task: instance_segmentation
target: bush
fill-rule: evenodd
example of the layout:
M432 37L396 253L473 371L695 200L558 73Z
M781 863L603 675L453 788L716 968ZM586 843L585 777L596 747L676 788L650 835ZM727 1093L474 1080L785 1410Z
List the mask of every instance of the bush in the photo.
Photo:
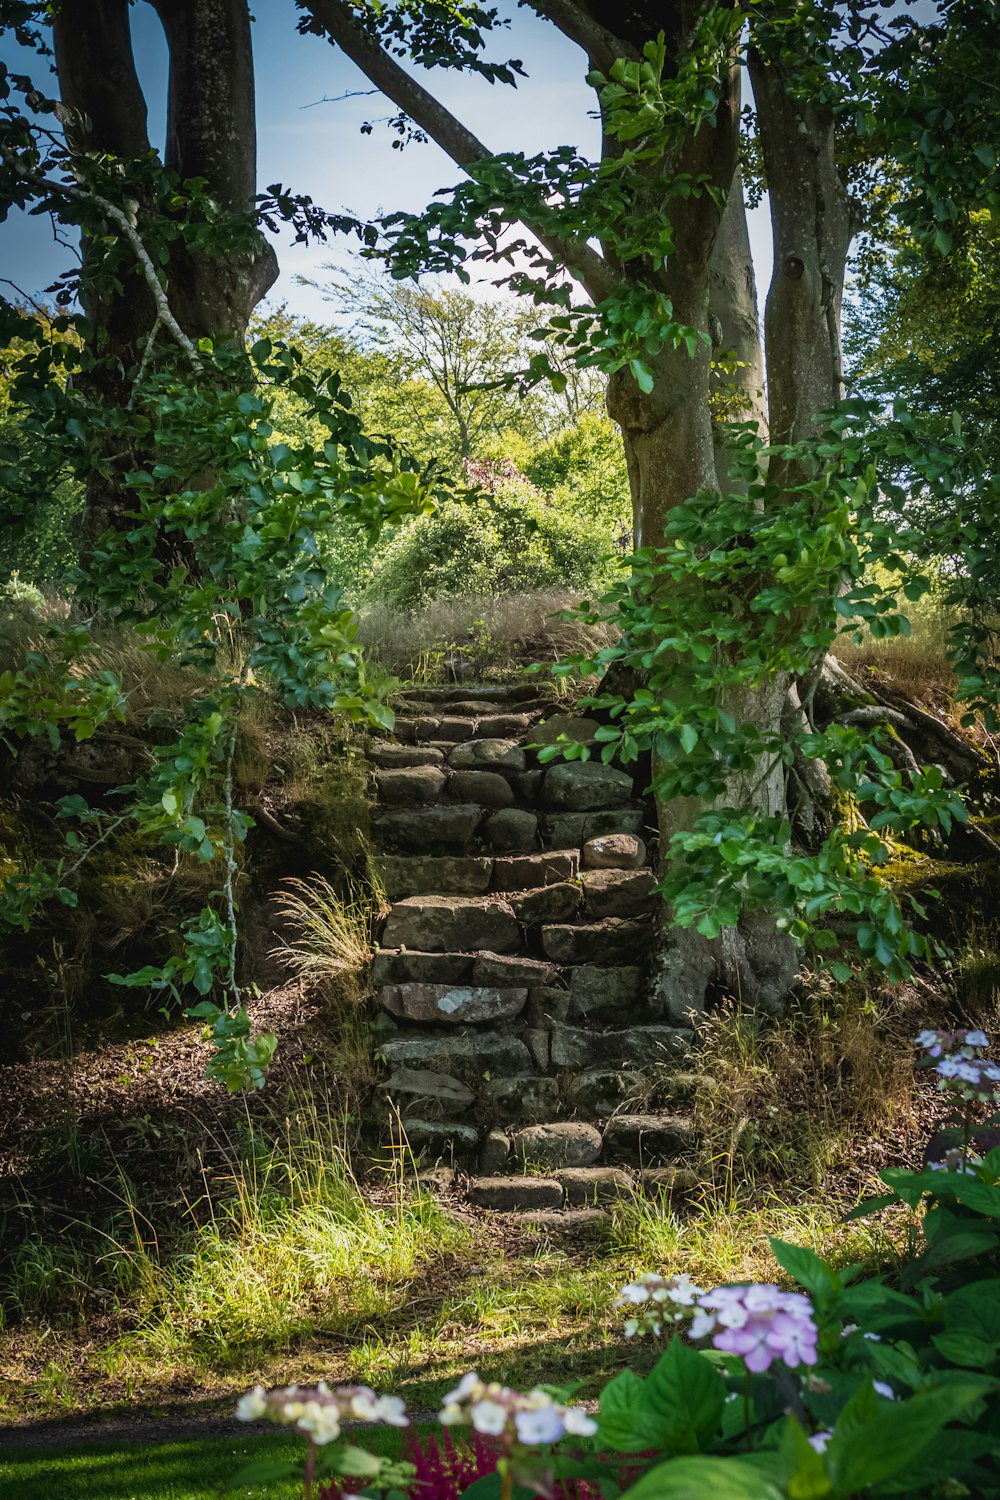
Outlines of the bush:
M632 522L630 490L621 434L608 418L586 413L573 428L559 434L540 447L524 468L528 478L548 494L557 508L585 519L608 535L607 546L615 543L622 530L631 531Z
M597 527L549 505L543 496L524 483L501 484L496 494L471 503L445 502L434 515L417 518L404 527L378 558L365 599L407 608L420 607L438 599L467 595L498 596L556 588L586 591L602 585L609 575L608 541Z

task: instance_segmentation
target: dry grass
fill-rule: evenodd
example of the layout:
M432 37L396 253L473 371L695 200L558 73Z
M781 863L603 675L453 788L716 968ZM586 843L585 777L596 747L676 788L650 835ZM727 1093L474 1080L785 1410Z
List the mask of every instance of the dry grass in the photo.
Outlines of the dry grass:
M519 595L439 600L412 614L384 604L369 605L361 614L358 639L368 654L386 671L409 680L442 680L451 677L500 675L533 662L555 662L569 655L594 653L612 641L610 628L560 619L560 614L578 604L579 597L559 590Z
M779 1021L735 1007L709 1018L699 1033L697 1052L692 1061L697 1080L690 1106L701 1144L693 1165L706 1195L724 1202L753 1202L773 1191L805 1197L861 1192L883 1167L903 1159L919 1144L922 1123L914 1091L912 1037L921 1024L927 997L904 987L889 987L878 997L858 986L838 986L825 977L812 976L789 1014Z
M357 894L344 900L325 877L314 875L307 878L286 880L276 899L277 910L292 934L273 950L271 956L281 960L312 988L326 991L332 986L339 995L351 990L361 995L360 977L369 963L372 951L370 933L372 919L389 905L379 893ZM345 979L355 979L354 986L345 986Z
M960 611L935 601L914 605L901 601L900 607L910 620L911 631L908 636L875 639L867 631L859 643L844 635L834 646L834 655L846 671L861 679L866 671L875 672L888 679L898 688L918 701L941 694L953 696L956 678L947 656L948 633L963 618Z

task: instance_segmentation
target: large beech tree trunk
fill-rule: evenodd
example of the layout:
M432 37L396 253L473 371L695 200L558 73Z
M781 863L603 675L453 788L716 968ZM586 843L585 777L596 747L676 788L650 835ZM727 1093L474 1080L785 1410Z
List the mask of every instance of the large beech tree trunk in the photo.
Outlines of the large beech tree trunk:
M170 57L166 165L184 179L204 177L208 191L225 211L242 216L250 209L256 184L256 145L253 66L247 0L152 0L166 32ZM132 54L128 0L62 0L53 20L53 40L62 103L75 113L69 141L79 150L105 152L128 163L150 152L144 99ZM192 341L206 336L220 342L242 342L253 310L278 274L273 249L255 233L244 252L215 257L195 253L179 238L170 252L166 292L171 311ZM102 273L106 248L84 240L83 293L90 349L98 361L86 378L91 395L105 408L125 405L156 318L153 302L143 277L129 267L117 289ZM117 453L120 443L111 442L106 457L89 480L84 523L85 547L107 529L122 526L130 500L121 479L139 456ZM142 238L144 204L134 204L136 227Z

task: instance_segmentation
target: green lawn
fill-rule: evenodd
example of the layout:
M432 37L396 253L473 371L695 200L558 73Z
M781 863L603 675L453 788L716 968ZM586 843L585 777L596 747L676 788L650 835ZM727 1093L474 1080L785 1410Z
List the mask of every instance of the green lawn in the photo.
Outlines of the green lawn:
M282 1431L272 1434L240 1434L219 1438L192 1438L160 1444L90 1444L73 1448L38 1451L14 1451L0 1447L0 1495L21 1500L219 1500L221 1490L245 1464L304 1452L304 1442ZM230 1492L245 1500L302 1500L301 1482L286 1481ZM364 1435L363 1445L384 1453L399 1453L402 1435L392 1430L374 1429Z

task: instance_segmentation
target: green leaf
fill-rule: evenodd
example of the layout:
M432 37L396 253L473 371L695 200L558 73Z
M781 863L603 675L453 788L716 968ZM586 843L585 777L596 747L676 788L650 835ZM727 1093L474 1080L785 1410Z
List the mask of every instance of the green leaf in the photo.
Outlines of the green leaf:
M257 1460L244 1466L223 1487L226 1492L258 1486L269 1485L277 1481L292 1477L302 1472L302 1459L281 1460L277 1459Z
M858 1424L850 1423L845 1431L839 1421L826 1453L827 1463L839 1495L851 1495L854 1491L867 1490L892 1478L915 1462L923 1451L932 1446L943 1426L960 1416L982 1399L984 1388L981 1384L951 1385L919 1393L910 1400L882 1406L870 1420Z
M662 1445L665 1450L676 1452L697 1452L706 1446L717 1433L725 1402L726 1388L720 1373L705 1355L689 1347L679 1337L675 1337L648 1377L646 1384L646 1398L649 1407L662 1422Z
M816 1296L828 1295L835 1291L839 1280L821 1258L808 1248L793 1245L776 1238L770 1237L772 1251L779 1265L812 1294Z
M652 1467L622 1496L622 1500L783 1500L781 1490L765 1475L740 1459L695 1456L679 1458Z
M689 754L692 753L699 740L699 735L697 730L691 724L685 724L680 727L679 736L681 745L685 752Z

